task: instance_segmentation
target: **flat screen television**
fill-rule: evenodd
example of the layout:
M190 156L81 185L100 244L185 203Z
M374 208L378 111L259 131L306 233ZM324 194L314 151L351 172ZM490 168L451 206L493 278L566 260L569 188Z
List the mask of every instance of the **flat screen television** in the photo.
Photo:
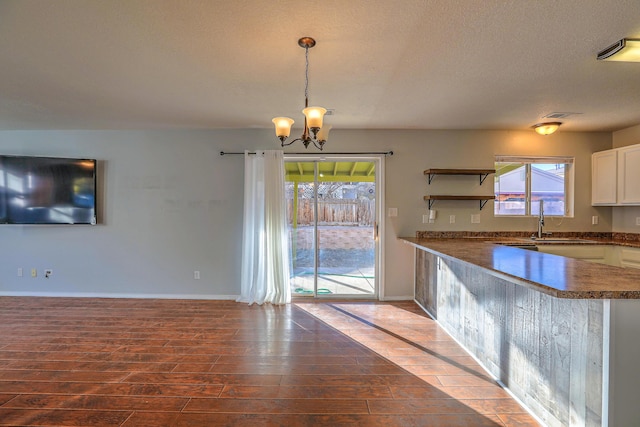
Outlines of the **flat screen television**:
M96 224L96 159L87 159L0 155L0 224Z

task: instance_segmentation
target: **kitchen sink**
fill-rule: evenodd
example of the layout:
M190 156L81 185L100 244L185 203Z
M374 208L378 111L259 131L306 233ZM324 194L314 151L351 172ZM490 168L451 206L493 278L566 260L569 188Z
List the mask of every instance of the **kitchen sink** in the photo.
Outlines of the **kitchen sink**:
M586 239L574 238L550 237L544 237L540 238L533 238L525 240L534 244L538 242L541 243L593 243L594 241Z
M561 237L546 237L542 238L523 238L505 242L500 242L501 245L512 247L537 251L539 250L537 245L542 244L576 244L595 243L595 241L586 239L574 238L569 237L565 238Z
M524 249L534 251L539 251L538 247L535 244L531 243L510 243L508 244L504 244L504 246L507 246L515 248Z

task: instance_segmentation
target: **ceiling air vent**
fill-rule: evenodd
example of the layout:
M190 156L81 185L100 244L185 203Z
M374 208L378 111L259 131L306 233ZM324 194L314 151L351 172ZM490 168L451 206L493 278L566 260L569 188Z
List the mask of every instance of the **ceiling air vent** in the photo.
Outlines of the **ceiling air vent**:
M583 113L569 112L553 112L543 116L544 119L561 119L574 115L578 115Z

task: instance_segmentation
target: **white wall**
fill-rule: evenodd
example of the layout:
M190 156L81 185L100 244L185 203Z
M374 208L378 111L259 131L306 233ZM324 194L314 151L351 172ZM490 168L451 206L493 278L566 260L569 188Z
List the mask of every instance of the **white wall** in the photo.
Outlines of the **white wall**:
M636 217L640 217L640 207L612 207L613 217L613 224L612 231L623 233L640 233L640 226L636 225ZM630 145L640 144L640 125L639 125L613 132L613 148L617 148Z
M242 226L243 156L219 156L219 152L278 147L271 130L221 130L214 131L0 131L0 153L97 158L100 162L100 198L102 206L99 226L0 226L0 294L147 296L210 298L230 297L239 293L240 253ZM435 224L422 224L422 215L428 211L423 196L430 193L451 193L493 194L491 177L480 187L476 177L436 177L429 187L422 171L428 168L491 168L494 155L570 155L576 157L576 218L547 221L549 231L611 231L611 208L590 207L590 156L592 152L612 148L611 133L560 133L544 138L532 132L486 131L435 131L333 130L326 151L394 151L395 155L386 159L386 207L398 207L398 217L386 220L385 275L387 298L413 297L413 248L398 241L397 236L412 236L419 230L536 230L535 220L528 218L493 218L491 201L481 212L481 224L470 224L470 214L479 212L477 202L435 202L438 217ZM41 275L44 268L53 268L54 276L46 279ZM600 215L599 226L591 226L591 215ZM39 269L39 278L28 277L30 268ZM201 280L193 280L193 270L201 270ZM25 270L25 277L16 277L19 266ZM449 224L449 215L456 215L456 224ZM300 145L286 151L305 151Z
M2 153L98 158L99 162L99 199L101 203L98 226L0 226L0 292L15 292L118 295L128 294L155 295L220 296L237 294L238 259L241 225L237 217L242 208L242 158L220 158L218 151L223 147L243 146L253 135L249 132L193 132L76 131L72 132L0 132L0 148ZM52 268L54 273L51 279L28 277L30 268ZM193 270L201 270L201 281L193 280ZM17 277L17 267L25 268L25 277Z
M612 148L617 148L630 145L639 144L640 142L640 125L637 125L617 131L612 133L612 140L613 144Z

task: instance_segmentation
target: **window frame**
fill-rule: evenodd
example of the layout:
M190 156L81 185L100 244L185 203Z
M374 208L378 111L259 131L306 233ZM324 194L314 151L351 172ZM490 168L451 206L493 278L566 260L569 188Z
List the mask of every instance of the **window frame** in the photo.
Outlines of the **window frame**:
M547 216L562 218L574 218L575 180L574 181L575 170L575 158L567 156L525 156L503 155L496 155L494 162L496 169L496 173L494 181L494 193L496 196L496 205L494 205L494 217L499 217L526 218L537 217L539 213L531 211L532 203L532 164L565 164L564 179L564 213L561 215L544 213ZM525 168L525 213L520 215L511 213L507 214L502 214L496 211L496 206L500 203L495 187L496 181L499 177L497 163L521 163Z

